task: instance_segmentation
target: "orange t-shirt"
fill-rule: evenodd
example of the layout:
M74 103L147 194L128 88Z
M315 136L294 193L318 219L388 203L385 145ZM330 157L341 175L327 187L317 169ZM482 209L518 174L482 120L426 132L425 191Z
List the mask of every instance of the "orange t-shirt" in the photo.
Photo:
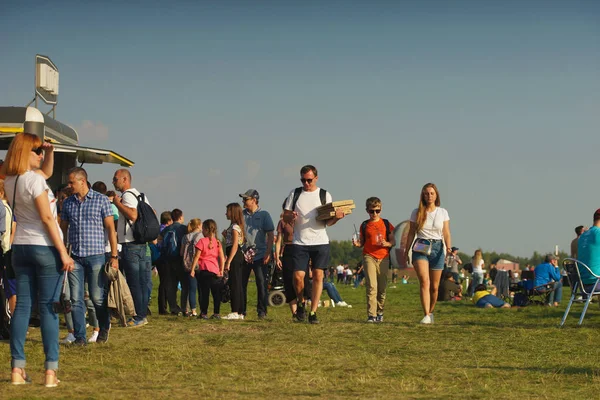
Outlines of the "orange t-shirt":
M387 241L385 223L381 217L378 221L374 222L369 220L366 225L364 231L365 237L363 238L364 244L363 251L363 255L369 255L377 259L385 259L389 254L390 248L381 246L377 244L377 235L380 234L383 239ZM394 228L391 222L389 228L391 233ZM363 234L361 228L361 236Z

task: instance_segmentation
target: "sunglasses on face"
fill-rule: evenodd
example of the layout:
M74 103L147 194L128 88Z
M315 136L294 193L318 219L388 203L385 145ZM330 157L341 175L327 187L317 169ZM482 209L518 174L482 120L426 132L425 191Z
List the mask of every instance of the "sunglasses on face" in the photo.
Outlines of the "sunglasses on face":
M40 155L42 154L43 150L43 148L42 147L38 147L36 148L32 148L31 151L35 153L35 154L39 156Z
M370 209L366 211L370 214L379 214L381 211L381 209Z
M300 179L302 183L305 183L312 184L313 180L312 178L308 179L302 178Z

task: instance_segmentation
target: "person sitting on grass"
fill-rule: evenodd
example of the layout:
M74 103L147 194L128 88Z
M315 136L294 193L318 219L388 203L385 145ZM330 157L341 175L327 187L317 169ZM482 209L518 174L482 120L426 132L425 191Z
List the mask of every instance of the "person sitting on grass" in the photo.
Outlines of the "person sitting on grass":
M475 292L472 299L473 303L479 308L510 308L511 305L503 300L496 296L496 288L493 286L491 290L487 290L486 284L480 284L475 287L474 292Z
M454 278L454 273L450 270L446 270L443 275L438 294L438 301L456 301L462 299L462 286L456 282Z
M324 281L323 284L323 289L327 291L328 296L329 296L332 302L332 307L345 307L352 308L352 306L344 301L338 291L334 284L330 282Z

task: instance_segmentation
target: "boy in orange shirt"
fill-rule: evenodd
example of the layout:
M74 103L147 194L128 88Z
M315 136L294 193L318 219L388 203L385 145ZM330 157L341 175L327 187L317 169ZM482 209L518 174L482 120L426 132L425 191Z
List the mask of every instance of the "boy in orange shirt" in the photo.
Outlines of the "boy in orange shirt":
M385 219L380 218L382 206L381 200L376 197L371 197L366 200L366 210L369 215L369 219L361 223L360 234L358 241L353 241L353 245L357 247L363 247L363 263L365 274L365 282L367 301L368 323L379 323L383 322L383 312L386 294L387 278L390 262L389 252L391 247L395 246L395 239L393 231L394 227Z

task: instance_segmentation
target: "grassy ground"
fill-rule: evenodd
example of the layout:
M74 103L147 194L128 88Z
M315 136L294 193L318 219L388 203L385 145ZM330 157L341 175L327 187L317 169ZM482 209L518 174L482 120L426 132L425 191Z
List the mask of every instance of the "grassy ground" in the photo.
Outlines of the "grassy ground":
M364 288L354 290L345 286L338 286L341 295L353 308L324 308L319 311L320 325L292 324L288 308L270 308L267 320L257 322L255 312L250 312L247 321L204 321L156 315L155 301L150 324L141 328L112 328L109 343L78 348L61 346L59 378L63 381L56 389L47 389L42 386L43 352L39 329L32 328L26 347L29 369L35 383L26 387L9 385L9 345L5 342L0 343L0 355L5 361L5 372L0 380L0 398L91 398L108 399L131 398L182 398L186 397L217 398L430 398L595 398L600 391L600 348L599 344L600 312L596 303L591 306L582 328L576 328L576 317L582 306L575 306L573 315L562 330L557 327L567 302L557 309L536 306L520 309L498 310L481 310L466 302L438 305L433 326L421 326L417 284L389 288L384 324L367 325ZM252 289L250 299L256 299ZM226 303L223 312L230 310Z

